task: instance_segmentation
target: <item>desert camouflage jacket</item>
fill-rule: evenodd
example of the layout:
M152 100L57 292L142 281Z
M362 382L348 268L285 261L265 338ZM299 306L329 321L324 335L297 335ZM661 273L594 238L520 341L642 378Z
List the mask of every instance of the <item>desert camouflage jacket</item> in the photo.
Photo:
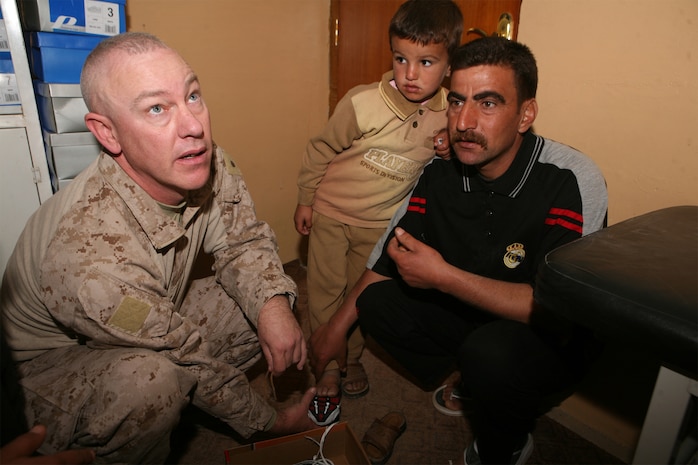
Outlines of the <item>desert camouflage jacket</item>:
M254 325L263 304L277 294L287 295L292 306L297 292L295 283L284 272L278 256L276 239L270 227L257 219L253 203L241 174L230 157L217 147L215 153L211 180L207 186L191 194L177 219L169 215L130 178L109 155L104 153L71 183L46 202L29 220L7 265L0 302L4 328L17 361L29 360L48 350L74 344L84 344L93 348L132 347L152 349L195 372L199 380L194 402L233 426L240 434L247 435L264 428L273 418L274 410L250 388L244 374L209 355L208 344L203 344L196 323L180 312L197 256L202 250L213 255L216 278Z

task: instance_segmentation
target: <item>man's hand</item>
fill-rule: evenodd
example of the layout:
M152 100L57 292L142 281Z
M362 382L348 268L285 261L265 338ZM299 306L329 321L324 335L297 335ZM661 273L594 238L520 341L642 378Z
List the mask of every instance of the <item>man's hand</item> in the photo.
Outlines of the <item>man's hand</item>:
M307 346L301 329L291 309L287 298L283 296L275 296L266 303L260 311L257 325L259 341L270 371L276 376L280 375L290 366L295 364L298 370L303 369L307 358Z
M76 465L93 463L95 458L95 452L89 449L75 449L63 451L47 456L32 456L35 452L45 440L46 434L46 427L42 425L36 425L29 431L10 442L0 449L0 464L7 464Z
M297 205L297 207L294 216L294 224L296 229L299 234L304 235L309 235L312 227L312 206Z
M394 237L390 241L387 248L387 252L394 261L403 280L412 287L426 289L439 289L439 284L442 280L440 276L447 266L439 252L415 238L401 228L397 226Z
M532 285L525 283L512 283L484 277L460 269L446 262L436 250L420 241L399 227L395 231L395 235L388 244L387 251L397 266L398 271L405 282L412 287L426 289L435 289L450 295L468 304L504 318L528 323L535 304Z
M317 328L311 335L309 343L309 355L311 366L316 379L319 380L327 365L332 360L336 360L341 371L345 371L347 363L347 344L346 331L342 328L338 328L339 325L335 325L324 323Z
M311 387L304 394L299 403L294 404L287 408L277 412L277 418L274 424L269 431L270 433L282 435L301 432L316 428L318 426L308 417L308 410L311 402L316 393L315 387Z

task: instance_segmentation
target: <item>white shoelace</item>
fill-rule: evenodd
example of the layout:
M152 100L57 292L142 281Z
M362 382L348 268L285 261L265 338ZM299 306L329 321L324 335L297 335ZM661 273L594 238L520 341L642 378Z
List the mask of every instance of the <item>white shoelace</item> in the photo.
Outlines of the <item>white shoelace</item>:
M320 442L317 441L311 437L305 435L306 439L308 439L314 442L319 448L318 453L313 456L312 459L306 460L299 462L294 465L335 465L330 459L325 458L323 452L325 440L330 431L337 423L332 423L326 427L321 437Z

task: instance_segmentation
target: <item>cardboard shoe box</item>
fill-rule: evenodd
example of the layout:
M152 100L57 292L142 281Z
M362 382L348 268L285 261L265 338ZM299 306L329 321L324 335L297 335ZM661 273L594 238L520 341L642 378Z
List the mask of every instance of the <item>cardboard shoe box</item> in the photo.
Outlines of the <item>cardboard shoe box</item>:
M17 113L21 112L19 89L17 85L16 75L14 73L14 66L9 52L0 51L0 114Z
M57 84L34 81L34 87L40 119L43 128L50 132L57 133L85 132L88 130L85 123L84 118L88 111L82 96L79 84Z
M9 45L9 41L6 28L5 22L3 17L1 7L0 9L0 52L9 52L10 50Z
M2 9L0 9L0 115L21 113L22 109L20 105L19 92L17 85L17 78L15 75L15 69L10 52L10 43L7 36L7 30L5 27L5 21L2 16Z
M125 0L19 0L18 5L24 31L62 32L108 36L116 35L126 31Z
M44 140L53 190L57 191L68 183L98 157L101 150L101 147L91 132L68 133L62 134L53 133L43 130Z
M323 427L292 435L259 442L250 445L237 447L225 451L227 465L240 465L244 464L261 465L291 465L311 459L319 453L319 444L326 429ZM355 435L346 422L338 422L330 429L323 443L323 456L337 465L370 465L369 460Z
M21 113L20 99L11 54L9 51L9 42L1 9L0 12L0 114Z
M29 59L31 71L35 78L41 81L51 83L76 84L80 83L80 75L85 61L89 53L106 37L72 34L61 34L46 32L30 32L28 41L30 50Z

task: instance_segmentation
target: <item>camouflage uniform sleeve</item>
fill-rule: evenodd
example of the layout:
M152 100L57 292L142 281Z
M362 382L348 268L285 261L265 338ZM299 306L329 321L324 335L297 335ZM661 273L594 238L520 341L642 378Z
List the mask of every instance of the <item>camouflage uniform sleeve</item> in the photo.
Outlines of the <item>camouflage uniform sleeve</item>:
M213 254L215 259L214 268L216 276L226 291L239 305L253 324L257 324L259 312L267 301L277 295L287 295L292 309L297 295L297 287L294 281L284 273L282 264L278 254L278 247L275 234L267 223L259 220L256 215L254 204L240 171L230 156L219 148L216 159L215 204L220 211L219 215L212 214L211 234L206 235L205 249Z

